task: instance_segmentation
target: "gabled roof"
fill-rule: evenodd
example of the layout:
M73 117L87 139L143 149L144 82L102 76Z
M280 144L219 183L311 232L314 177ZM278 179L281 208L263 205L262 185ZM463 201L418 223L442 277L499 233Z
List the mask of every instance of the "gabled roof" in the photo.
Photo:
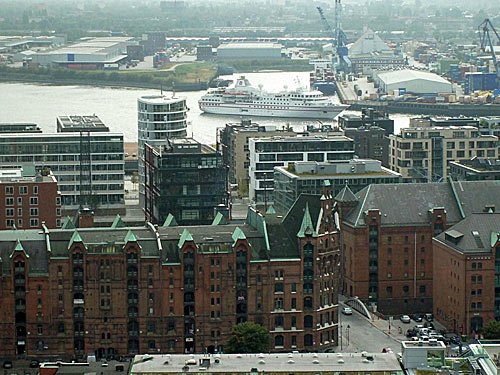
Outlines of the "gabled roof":
M125 225L121 218L122 217L118 214L117 214L111 226L111 228L121 228L125 227Z
M314 228L309 210L308 204L306 201L306 204L300 229L299 230L297 234L297 237L301 237L302 238L308 236L312 236L316 234Z
M377 52L391 52L391 50L385 42L371 29L367 29L364 34L355 41L349 48L349 56L362 55L371 54Z
M75 229L71 238L68 245L67 249L70 249L75 242L80 242L85 245L80 235L76 229Z
M178 243L178 247L179 249L183 247L184 243L187 241L193 241L193 238L191 234L187 228L186 227L183 231Z
M131 242L137 242L137 239L135 235L132 231L133 230L129 230L126 235L124 239L125 244L126 243Z
M15 246L10 256L12 258L16 252L20 252L25 254L26 258L29 258L29 256L26 252L20 240L18 239L16 242Z
M266 211L266 214L276 214L276 211L272 205L271 206L270 205Z
M67 217L62 220L64 221L62 226L61 229L75 229L75 225L72 220L69 216L65 216Z
M176 221L175 217L170 213L169 213L163 224L163 227L167 227L178 226L178 224Z
M243 231L238 227L236 227L232 235L233 242L233 246L235 245L238 240L246 240L246 237Z
M348 203L349 202L356 202L359 200L358 199L354 194L347 184L346 184L344 188L339 192L335 198L335 201Z
M442 233L436 236L436 240L440 241L462 253L486 252L490 253L492 248L499 239L500 231L500 213L478 213L472 214Z
M224 225L228 223L227 219L226 218L221 212L217 212L217 213L212 222L211 225Z
M379 209L381 216L381 224L389 226L416 225L427 225L429 222L428 211L434 208L443 207L446 212L447 223L452 224L457 223L470 214L483 212L486 206L494 206L500 210L500 181L469 181L453 182L434 183L377 184L368 186L356 194L359 203L342 219L345 223L359 227L365 225L364 214L371 209Z

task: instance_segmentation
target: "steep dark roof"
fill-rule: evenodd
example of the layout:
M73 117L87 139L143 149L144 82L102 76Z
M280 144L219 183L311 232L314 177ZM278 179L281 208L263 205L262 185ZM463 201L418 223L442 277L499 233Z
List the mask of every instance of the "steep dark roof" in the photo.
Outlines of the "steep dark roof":
M12 266L11 262L12 260L11 256L19 242L27 256L29 257L29 265L28 270L29 274L34 274L47 273L48 269L48 257L45 239L42 231L37 229L35 230L6 230L0 231L0 255L1 261L0 275L9 273Z
M442 242L458 251L462 253L491 252L491 249L500 238L500 213L487 213L471 214L461 221L446 231L437 236L436 240Z
M455 181L451 183L452 190L454 190L458 201L459 202L465 216L467 216L473 213L479 213L483 212L486 206L495 206L495 211L500 211L500 181L490 180L492 181Z
M342 202L356 202L359 200L358 199L347 185L345 185L345 187L339 192L335 198L335 201Z
M430 209L442 207L446 210L448 223L457 223L466 216L472 213L482 212L486 205L494 205L498 211L500 207L500 181L463 181L459 182L396 184L383 184L371 185L361 190L356 195L359 200L357 206L344 217L345 222L354 226L364 226L364 213L371 209L379 209L381 213L381 225L422 225L429 222L428 213Z
M312 226L316 230L321 206L320 195L305 194L301 194L297 199L284 218L279 215L266 215L266 221L270 245L270 257L283 259L292 258L298 258L300 254L297 237L302 225L307 206Z

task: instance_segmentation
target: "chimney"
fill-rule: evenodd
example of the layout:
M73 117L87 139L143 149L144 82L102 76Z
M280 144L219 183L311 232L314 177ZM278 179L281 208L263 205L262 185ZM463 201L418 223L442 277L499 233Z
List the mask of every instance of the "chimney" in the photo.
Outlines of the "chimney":
M93 228L94 226L94 212L88 208L81 208L78 215L79 216L78 221L78 227L81 228Z

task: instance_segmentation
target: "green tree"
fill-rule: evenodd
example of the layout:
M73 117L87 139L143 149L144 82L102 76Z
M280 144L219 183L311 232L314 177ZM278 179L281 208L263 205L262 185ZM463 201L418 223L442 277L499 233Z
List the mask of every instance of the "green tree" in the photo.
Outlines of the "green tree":
M491 320L483 329L483 334L485 339L500 339L500 322L495 320Z
M251 322L245 322L235 325L233 328L232 335L225 346L225 351L228 353L256 353L267 352L269 349L271 337L267 329L261 325Z

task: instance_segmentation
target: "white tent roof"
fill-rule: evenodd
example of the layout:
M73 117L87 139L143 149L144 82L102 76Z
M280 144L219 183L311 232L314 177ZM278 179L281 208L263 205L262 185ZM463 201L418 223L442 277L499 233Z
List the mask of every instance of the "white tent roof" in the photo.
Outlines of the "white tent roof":
M422 71L418 71L406 69L404 70L400 70L382 73L378 74L378 78L382 81L387 85L407 81L421 79L419 80L433 81L433 82L450 84L450 82L436 74Z
M387 52L391 50L385 42L372 30L368 29L360 38L349 47L349 55L362 55L369 54L377 52Z

